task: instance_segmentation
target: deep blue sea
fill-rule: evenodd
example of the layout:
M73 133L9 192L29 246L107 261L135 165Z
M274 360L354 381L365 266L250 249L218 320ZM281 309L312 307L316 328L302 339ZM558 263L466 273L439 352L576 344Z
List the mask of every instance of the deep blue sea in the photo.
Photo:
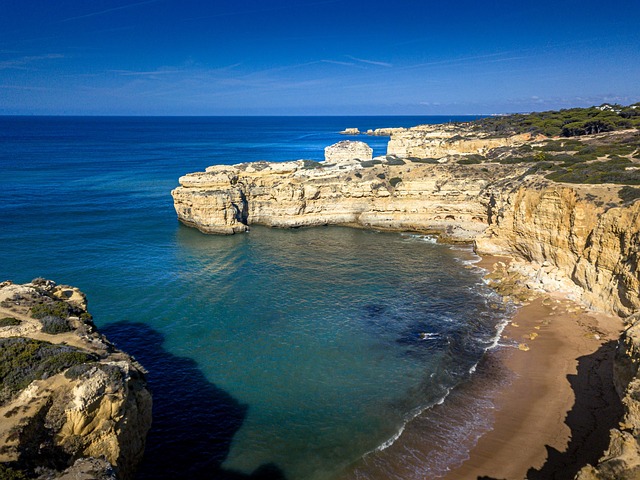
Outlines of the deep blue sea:
M81 288L88 296L90 309L99 328L146 367L154 398L154 421L139 479L280 479L393 478L392 464L407 464L404 458L386 459L381 453L394 442L402 442L406 422L444 400L450 390L468 378L509 312L483 283L470 248L441 245L422 235L375 232L336 227L283 230L255 227L247 234L224 237L204 235L177 222L170 194L180 176L212 165L264 160L323 159L324 147L346 138L336 133L347 127L379 128L468 119L459 117L122 117L0 117L0 278L23 283L40 276ZM445 459L421 452L420 478L434 478L457 458L458 432L430 436L432 427L424 427L419 435L449 451ZM388 138L360 136L379 155L384 154ZM371 474L357 466L364 463L376 466Z

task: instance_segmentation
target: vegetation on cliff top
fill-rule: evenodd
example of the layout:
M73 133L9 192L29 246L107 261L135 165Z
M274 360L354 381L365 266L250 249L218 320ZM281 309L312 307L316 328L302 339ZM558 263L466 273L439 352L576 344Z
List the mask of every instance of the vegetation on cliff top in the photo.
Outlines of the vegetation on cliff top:
M457 164L479 164L487 162L494 162L504 164L531 164L530 173L542 173L547 178L558 182L592 184L611 183L615 184L640 185L640 132L622 132L605 136L550 140L526 144L516 147L500 147L492 149L485 155L467 155L457 160Z
M34 380L45 379L75 365L95 360L93 355L65 345L56 345L43 341L20 337L0 338L0 403L4 403L15 394L25 388Z
M529 114L517 114L485 118L471 123L473 129L498 136L504 136L525 133L539 134L551 137L559 136L566 137L580 136L631 128L640 128L640 102L627 106L605 104L598 107L564 109L557 111L534 112Z

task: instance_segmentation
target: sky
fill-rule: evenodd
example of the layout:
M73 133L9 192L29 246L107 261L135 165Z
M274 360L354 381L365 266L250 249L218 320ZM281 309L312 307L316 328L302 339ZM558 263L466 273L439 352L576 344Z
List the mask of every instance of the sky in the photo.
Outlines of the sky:
M511 113L616 103L628 104L640 101L640 0L562 0L525 2L494 0L399 0L393 1L299 0L0 0L0 114L43 115L415 115Z

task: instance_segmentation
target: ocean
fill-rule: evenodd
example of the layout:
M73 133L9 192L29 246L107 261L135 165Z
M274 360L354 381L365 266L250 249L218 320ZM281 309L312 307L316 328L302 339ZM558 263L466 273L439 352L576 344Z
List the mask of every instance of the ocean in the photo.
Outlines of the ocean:
M510 310L484 283L471 248L438 244L432 237L409 233L385 233L337 227L280 230L254 226L249 233L226 237L204 235L177 222L170 192L182 175L214 165L251 161L322 160L324 147L349 137L337 134L346 127L371 128L406 126L470 119L457 117L0 117L2 188L0 207L0 279L23 283L40 276L78 287L88 295L89 309L102 333L145 365L154 398L154 421L139 479L243 479L330 480L344 478L409 478L393 465L415 465L416 478L435 478L464 457L469 430L480 431L492 405L476 392L464 396L465 386L486 350L493 346ZM359 136L379 155L384 154L388 137ZM453 418L442 418L436 405L460 404ZM408 444L432 445L418 455Z

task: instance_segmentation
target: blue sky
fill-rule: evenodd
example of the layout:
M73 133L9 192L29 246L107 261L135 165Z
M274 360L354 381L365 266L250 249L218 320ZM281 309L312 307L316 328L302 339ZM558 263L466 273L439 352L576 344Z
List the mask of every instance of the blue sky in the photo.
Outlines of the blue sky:
M355 2L332 0L237 0L231 1L155 0L0 0L0 114L208 115L378 115L481 114L539 110L615 102L627 104L640 101L640 0L540 0L533 2L460 0L454 1L407 0Z

